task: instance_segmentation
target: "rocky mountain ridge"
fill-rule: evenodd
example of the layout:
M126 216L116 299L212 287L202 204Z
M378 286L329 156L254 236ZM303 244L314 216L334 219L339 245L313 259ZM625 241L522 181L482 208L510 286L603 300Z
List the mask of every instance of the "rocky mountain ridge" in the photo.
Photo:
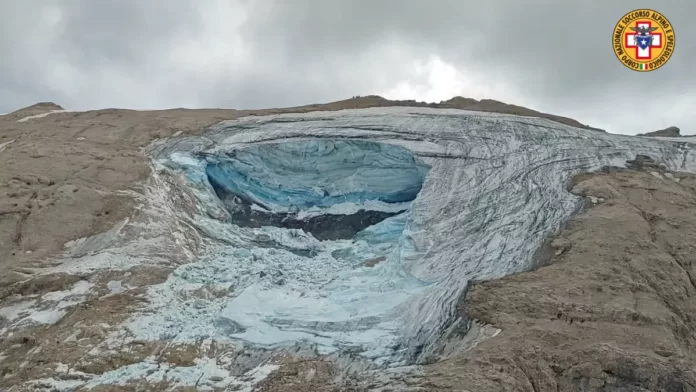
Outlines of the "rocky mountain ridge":
M638 136L651 136L656 137L654 136L665 137L679 137L681 136L679 127L674 126L670 126L670 127L663 129L643 134L639 134Z

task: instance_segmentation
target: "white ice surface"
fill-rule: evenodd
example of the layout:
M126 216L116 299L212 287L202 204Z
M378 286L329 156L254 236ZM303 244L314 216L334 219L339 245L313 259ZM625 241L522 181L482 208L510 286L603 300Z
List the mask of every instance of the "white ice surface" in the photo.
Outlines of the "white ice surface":
M687 135L680 137L651 137L660 140L670 141L681 142L696 143L696 136Z
M316 207L303 210L298 212L297 217L299 219L326 214L339 215L348 215L357 213L360 210L365 210L389 212L395 213L407 210L410 205L410 202L397 203L387 203L376 200L371 200L361 204L350 202L339 203L327 208L320 208Z

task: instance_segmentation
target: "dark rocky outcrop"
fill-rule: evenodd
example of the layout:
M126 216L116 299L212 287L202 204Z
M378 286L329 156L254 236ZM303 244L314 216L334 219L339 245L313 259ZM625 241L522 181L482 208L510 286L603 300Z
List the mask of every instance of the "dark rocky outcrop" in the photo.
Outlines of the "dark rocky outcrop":
M626 163L628 168L644 171L655 170L667 171L664 166L658 164L653 158L646 155L642 155L638 154L634 160L628 160Z
M649 132L644 134L640 134L637 136L641 136L664 137L680 137L680 130L678 127L674 126L670 126L670 127L652 132Z

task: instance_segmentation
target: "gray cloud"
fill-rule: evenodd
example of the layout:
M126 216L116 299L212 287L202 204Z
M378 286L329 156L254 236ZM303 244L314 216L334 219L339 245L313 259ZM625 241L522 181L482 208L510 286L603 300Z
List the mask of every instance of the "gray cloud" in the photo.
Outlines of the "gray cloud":
M355 95L396 91L398 86L407 85L414 91L426 91L444 71L414 72L415 63L437 59L465 81L459 84L440 79L440 90L476 98L492 98L570 117L616 132L636 133L676 124L686 133L696 133L696 81L691 72L696 61L696 29L688 16L696 14L696 3L679 0L666 0L654 6L674 24L678 42L674 56L665 67L650 73L631 72L616 60L611 48L611 32L616 21L629 10L650 5L621 0L610 2L591 0L580 2L537 1L532 5L510 0L479 2L463 0L418 1L318 0L276 1L172 0L167 2L79 0L69 1L36 0L30 3L5 2L0 7L0 113L49 99L75 110L115 106L141 109L175 107L219 107L252 108L286 106L331 101Z

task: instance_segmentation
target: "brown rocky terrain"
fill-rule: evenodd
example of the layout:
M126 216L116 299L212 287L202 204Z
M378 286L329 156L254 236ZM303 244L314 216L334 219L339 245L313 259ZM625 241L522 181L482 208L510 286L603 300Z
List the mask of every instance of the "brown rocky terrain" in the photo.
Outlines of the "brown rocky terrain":
M696 244L696 177L681 173L666 173L639 165L634 170L608 170L604 173L577 176L572 190L596 202L549 243L549 256L538 270L474 285L460 305L463 313L502 332L452 359L426 366L422 375L404 380L402 385L391 390L457 391L696 391ZM252 111L218 109L143 111L116 109L82 112L59 112L18 122L25 118L63 109L55 104L43 103L0 117L0 264L5 272L0 283L0 302L15 294L35 294L65 289L83 279L79 276L35 276L32 268L48 267L69 241L104 232L134 214L135 201L122 191L132 189L150 175L149 161L140 150L158 138L199 133L206 127L220 121L250 115L387 106L423 106L497 112L544 117L573 126L592 129L576 121L494 101L479 101L458 97L436 104L388 100L370 95L322 105ZM167 343L139 345L99 363L79 362L91 346L85 343L67 343L77 324L81 335L97 342L103 335L101 323L116 324L137 302L138 290L127 296L102 296L78 307L55 325L11 336L1 336L0 389L19 391L21 382L43 376L58 363L66 363L84 372L101 372L154 354L164 363L190 364L199 348L173 347ZM263 391L369 390L389 384L374 375L334 382L336 371L330 363L319 361L296 362L288 359L257 388ZM168 268L131 270L128 283L143 287L166 279ZM141 382L133 385L94 388L103 391L169 390L170 385ZM98 278L107 283L109 275Z

